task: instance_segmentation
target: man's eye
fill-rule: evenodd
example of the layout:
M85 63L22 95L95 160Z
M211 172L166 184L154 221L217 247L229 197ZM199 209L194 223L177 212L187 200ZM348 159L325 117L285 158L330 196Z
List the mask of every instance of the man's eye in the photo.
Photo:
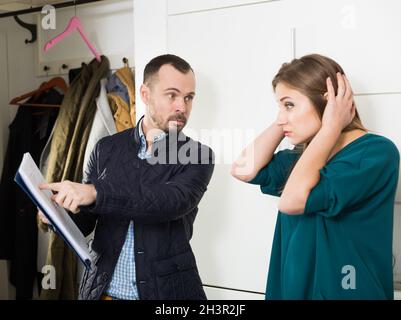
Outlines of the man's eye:
M169 99L174 99L176 95L173 93L168 93L167 95Z
M186 96L185 98L185 102L189 102L193 100L195 98L192 96Z

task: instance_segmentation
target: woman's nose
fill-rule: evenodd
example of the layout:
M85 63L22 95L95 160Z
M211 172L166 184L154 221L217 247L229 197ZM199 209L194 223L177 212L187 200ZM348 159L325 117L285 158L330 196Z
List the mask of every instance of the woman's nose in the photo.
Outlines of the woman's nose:
M287 116L285 111L281 110L278 113L277 119L276 121L278 125L282 125L287 123Z

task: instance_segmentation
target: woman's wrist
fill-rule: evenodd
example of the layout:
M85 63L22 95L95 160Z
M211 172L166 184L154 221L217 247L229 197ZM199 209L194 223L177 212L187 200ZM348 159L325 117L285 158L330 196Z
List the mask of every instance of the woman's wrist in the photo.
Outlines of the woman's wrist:
M339 136L341 135L343 129L340 125L333 123L331 124L322 124L322 125L319 131L323 132L326 134L331 134Z
M273 130L273 134L275 137L279 137L281 139L280 141L284 139L285 136L282 127L275 122L274 122L266 129L269 130Z

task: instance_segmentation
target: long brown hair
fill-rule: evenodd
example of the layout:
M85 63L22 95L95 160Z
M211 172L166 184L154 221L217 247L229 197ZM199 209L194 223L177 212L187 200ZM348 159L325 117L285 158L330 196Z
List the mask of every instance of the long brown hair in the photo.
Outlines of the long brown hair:
M330 58L317 54L310 54L283 64L278 72L272 81L273 90L275 90L278 83L283 83L299 91L310 99L321 120L327 101L323 95L327 92L326 79L330 76L336 95L337 93L338 86L336 73L339 72L345 74L343 70L339 64ZM355 105L355 116L350 124L344 128L342 132L346 132L356 129L367 130L362 123L358 112Z
M336 72L345 74L343 70L339 64L330 58L317 54L310 54L283 64L278 72L271 82L274 90L279 83L283 83L299 91L310 99L320 118L322 118L327 101L323 95L327 92L326 79L330 76L336 95L338 87ZM357 129L368 131L363 125L355 105L355 115L351 123L341 131L345 132ZM295 146L294 151L301 155L308 145L306 142ZM295 164L295 162L288 173L289 176ZM279 192L281 193L285 187L283 185Z

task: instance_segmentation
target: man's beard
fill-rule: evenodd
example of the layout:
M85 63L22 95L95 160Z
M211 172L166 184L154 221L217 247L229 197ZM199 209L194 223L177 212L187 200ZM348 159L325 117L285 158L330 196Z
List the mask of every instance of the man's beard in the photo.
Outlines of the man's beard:
M182 114L177 114L168 118L168 121L178 121L182 122L182 125L175 126L174 125L172 129L177 131L180 132L185 126L187 122L187 118Z
M167 120L167 124L162 126L160 119L157 118L159 117L153 116L151 114L152 122L156 124L158 128L168 134L170 130L171 131L179 133L185 126L187 122L187 118L182 114L175 114L177 115L170 116ZM169 126L169 121L179 121L183 123L182 125L176 126Z

